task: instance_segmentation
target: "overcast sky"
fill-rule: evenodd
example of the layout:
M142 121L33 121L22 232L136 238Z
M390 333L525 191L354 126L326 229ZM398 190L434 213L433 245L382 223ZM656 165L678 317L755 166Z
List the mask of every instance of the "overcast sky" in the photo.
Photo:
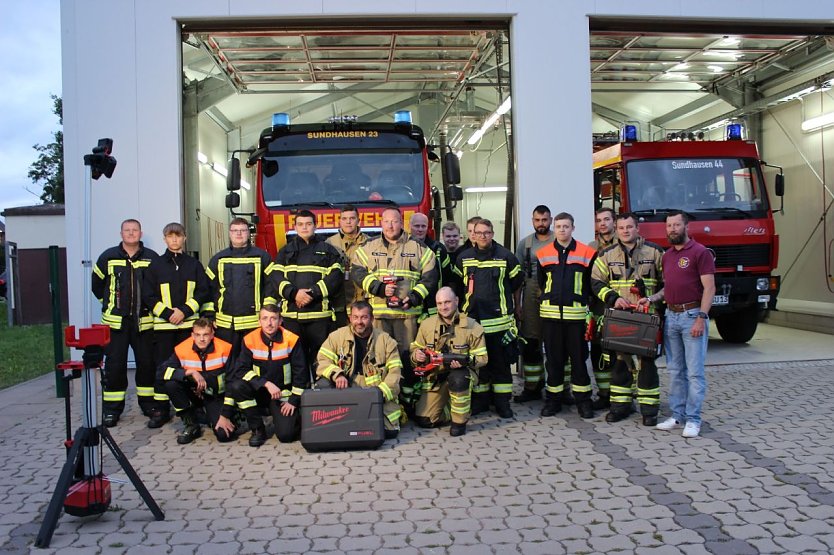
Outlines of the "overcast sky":
M33 184L27 175L30 164L36 159L37 152L32 148L34 144L46 144L52 141L52 135L59 127L57 117L53 116L50 94L61 95L60 11L59 0L28 0L24 2L4 2L0 24L0 72L2 85L0 89L0 188L0 211L6 208L40 203L41 186ZM27 192L26 188L35 191L35 195Z

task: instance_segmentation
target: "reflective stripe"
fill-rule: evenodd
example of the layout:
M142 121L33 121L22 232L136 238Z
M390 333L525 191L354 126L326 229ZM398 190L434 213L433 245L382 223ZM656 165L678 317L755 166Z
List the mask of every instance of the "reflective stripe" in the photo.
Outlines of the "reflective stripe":
M512 393L512 384L492 384L492 388L493 392L498 394L505 393Z
M386 414L386 416L391 423L396 425L401 417L402 414L401 410L398 409L396 410Z
M378 386L382 393L385 400L390 401L394 400L394 394L390 387L385 382L381 382Z
M139 396L153 396L154 394L154 388L152 387L138 387L138 385L136 389L138 397Z
M170 400L168 395L163 393L156 394L156 392L153 396L154 400L157 401L163 402L167 402Z
M564 391L564 384L560 384L560 385L554 387L554 386L547 385L545 386L545 390L549 393L563 393Z
M272 354L272 360L276 360L289 357L291 352L291 348L276 349L274 348L271 350ZM252 353L254 359L261 360L268 360L269 351L260 349L250 349Z
M291 394L293 395L297 395L299 396L303 394L304 390L303 388L296 387L292 387L291 390Z
M164 373L163 379L165 380L169 380L171 379L174 372L175 372L176 368L172 367L167 367Z
M102 391L102 397L103 401L110 402L117 402L124 401L126 397L126 391Z
M234 398L226 396L228 397L224 397L224 405L230 406L234 406L235 404Z
M257 402L254 400L245 400L247 401L242 401L238 403L238 407L244 410L251 408L253 408L257 406Z
M571 388L573 392L590 392L592 391L592 387L590 384L586 386L576 385L577 384L572 384Z

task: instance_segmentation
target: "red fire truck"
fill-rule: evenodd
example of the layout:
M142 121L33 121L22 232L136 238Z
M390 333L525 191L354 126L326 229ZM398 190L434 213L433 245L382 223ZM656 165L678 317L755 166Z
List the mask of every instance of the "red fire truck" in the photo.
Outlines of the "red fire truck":
M393 123L361 123L349 116L334 118L327 124L291 124L288 113L273 114L272 126L262 131L257 149L245 151L249 154L247 165L256 167L256 195L254 213L248 213L255 225L257 245L274 255L294 232L294 213L306 208L316 214L318 233L326 236L338 232L340 207L349 204L357 206L362 230L370 235L379 234L382 211L389 206L400 206L406 226L412 213L420 212L439 220L440 193L430 184L428 161L440 159L427 144L422 128L412 124L410 111L396 112ZM461 200L458 158L448 151L443 158L443 173L448 201ZM227 208L239 207L240 161L233 156L229 165L227 187L231 192L226 199Z
M740 124L728 126L727 141L690 140L692 136L673 136L671 141L639 142L632 126L625 126L621 142L593 153L596 207L612 207L616 213L633 212L638 216L641 236L668 249L665 227L665 216L670 210L679 209L690 215L689 233L692 237L709 248L714 254L716 266L716 292L711 312L720 335L728 343L745 343L754 336L758 323L766 310L773 308L780 288L780 276L771 275L778 262L778 236L775 231L773 212L764 182L761 162L755 142L743 139ZM780 167L775 180L775 195L784 195L784 178Z

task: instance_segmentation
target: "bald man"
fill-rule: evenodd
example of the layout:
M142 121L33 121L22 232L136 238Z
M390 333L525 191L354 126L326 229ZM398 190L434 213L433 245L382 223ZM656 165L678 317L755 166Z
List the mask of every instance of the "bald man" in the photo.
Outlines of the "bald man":
M450 285L453 276L451 259L444 245L440 242L428 236L429 219L425 214L419 213L415 213L410 218L409 223L411 236L425 245L435 254L436 264L439 278L437 286L438 291L441 287ZM434 294L425 299L423 313L419 319L421 321L427 317L437 313Z

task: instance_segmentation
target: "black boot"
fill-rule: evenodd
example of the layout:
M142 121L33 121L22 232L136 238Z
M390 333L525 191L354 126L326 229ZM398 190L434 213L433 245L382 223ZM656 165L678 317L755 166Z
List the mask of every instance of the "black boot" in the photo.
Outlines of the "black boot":
M260 447L266 442L267 438L266 430L262 421L260 424L254 424L250 421L250 429L252 429L252 433L248 442L250 447Z
M575 403L569 384L565 384L565 388L561 394L561 403L568 406L576 404Z
M541 400L541 390L539 389L534 390L528 389L524 389L520 394L515 396L513 400L517 403L523 403L531 401Z
M581 418L585 419L589 419L594 417L591 399L587 399L577 403L577 411Z
M109 428L114 427L117 425L120 418L120 414L110 413L104 413L102 418L104 426Z
M544 406L541 411L541 416L546 417L553 416L561 412L562 406L560 399L562 394L547 392Z
M180 414L184 425L184 430L177 438L177 443L182 445L191 443L202 436L202 427L196 422L196 418L193 409L187 409Z
M494 403L496 412L502 419L509 419L513 417L513 412L510 406L510 393L499 393L494 395Z
M610 407L610 395L608 391L604 392L600 391L597 399L593 401L593 410L601 410L606 409Z
M160 408L154 409L147 423L147 427L151 429L156 429L161 428L165 424L170 421L172 417L170 411L170 409L166 407L167 408Z
M489 394L486 392L479 392L475 393L473 392L471 396L471 415L476 415L485 412L489 409Z
M455 437L461 436L466 434L466 423L460 424L452 423L450 429L450 436Z

